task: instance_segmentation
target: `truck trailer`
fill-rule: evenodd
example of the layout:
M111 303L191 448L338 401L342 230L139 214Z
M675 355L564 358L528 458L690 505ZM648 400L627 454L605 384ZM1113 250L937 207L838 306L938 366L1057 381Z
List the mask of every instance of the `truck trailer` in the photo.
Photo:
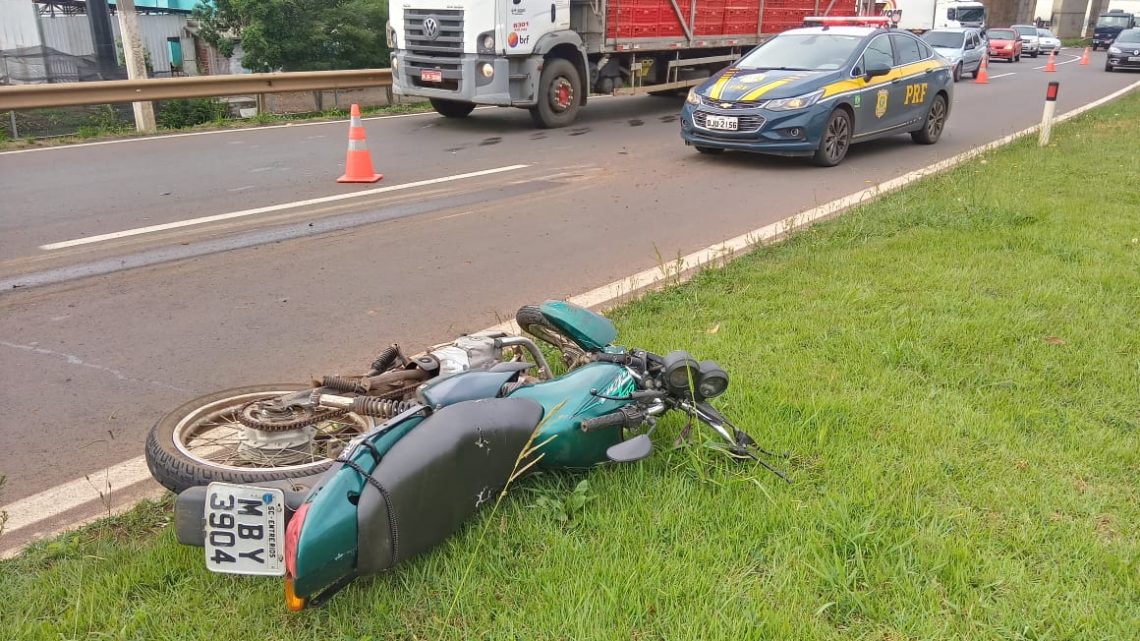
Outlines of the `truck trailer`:
M664 94L682 91L698 84L770 36L785 30L802 26L808 15L855 15L855 0L394 0L390 3L388 33L394 91L399 95L426 98L440 115L454 118L467 117L477 105L525 108L540 127L563 127L573 122L591 94Z

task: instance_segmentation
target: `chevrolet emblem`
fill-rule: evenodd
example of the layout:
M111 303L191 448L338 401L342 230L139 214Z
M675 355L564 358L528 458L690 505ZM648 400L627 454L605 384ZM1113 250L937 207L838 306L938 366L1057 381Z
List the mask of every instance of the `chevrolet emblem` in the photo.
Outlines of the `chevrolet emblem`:
M723 102L719 104L719 107L723 109L728 109L732 107L732 103L728 102Z

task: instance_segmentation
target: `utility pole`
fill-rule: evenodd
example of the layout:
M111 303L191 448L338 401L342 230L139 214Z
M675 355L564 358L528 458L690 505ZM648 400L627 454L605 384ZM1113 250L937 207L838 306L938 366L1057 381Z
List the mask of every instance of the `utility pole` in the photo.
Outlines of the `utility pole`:
M123 44L124 57L129 80L142 80L147 78L144 49L140 36L134 0L117 0L117 12ZM149 102L132 102L137 132L154 132L156 128L153 103Z

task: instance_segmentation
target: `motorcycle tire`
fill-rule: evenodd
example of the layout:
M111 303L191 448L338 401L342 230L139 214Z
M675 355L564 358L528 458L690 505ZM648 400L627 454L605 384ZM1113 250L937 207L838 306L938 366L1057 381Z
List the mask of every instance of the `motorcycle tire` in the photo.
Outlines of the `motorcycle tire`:
M258 461L240 460L241 425L232 418L232 412L255 400L275 397L286 393L309 389L307 385L287 384L248 386L219 391L187 402L159 420L151 430L146 441L145 454L148 467L155 480L177 494L190 487L217 482L248 484L288 479L317 474L328 469L343 446L352 438L373 426L373 419L353 414L346 414L319 422L318 437L312 440L303 455L313 460L285 465L261 465ZM196 454L191 444L196 430L213 430L229 430L234 433L229 438L233 448L220 444L226 437L224 432L210 439L209 447L220 451ZM343 425L345 430L329 431L330 426ZM319 444L318 450L309 450L314 444Z
M554 348L559 352L561 361L566 367L571 369L588 361L584 350L553 326L537 306L528 305L520 308L516 313L516 322L522 330Z

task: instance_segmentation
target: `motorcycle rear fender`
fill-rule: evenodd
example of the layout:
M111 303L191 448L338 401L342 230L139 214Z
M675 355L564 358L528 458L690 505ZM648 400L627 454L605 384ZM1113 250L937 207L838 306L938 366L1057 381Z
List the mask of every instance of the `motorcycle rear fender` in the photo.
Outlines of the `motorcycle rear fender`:
M174 521L176 538L179 544L203 547L205 539L205 509L207 497L207 486L193 486L176 495L174 509ZM261 488L281 489L284 493L286 509L285 519L287 524L294 512L298 509L312 489L317 486L324 476L324 472L286 480L260 482L252 485Z
M549 300L540 305L540 310L548 322L586 351L596 351L601 350L613 342L617 336L617 331L612 321L590 310L567 301Z
M532 400L505 398L461 402L434 413L392 447L370 476L372 480L364 485L358 503L358 532L357 575L363 575L382 571L431 548L452 534L481 506L493 500L508 481L520 454L543 417L543 406Z

